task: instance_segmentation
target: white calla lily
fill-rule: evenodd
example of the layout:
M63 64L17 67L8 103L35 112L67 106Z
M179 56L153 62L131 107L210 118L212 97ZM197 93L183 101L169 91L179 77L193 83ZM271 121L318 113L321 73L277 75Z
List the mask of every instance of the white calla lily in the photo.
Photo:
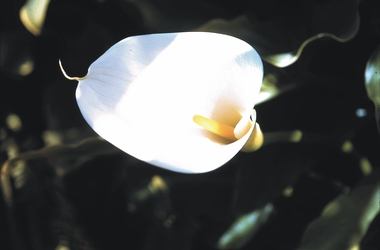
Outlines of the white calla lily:
M231 36L205 32L184 32L135 36L124 39L113 46L91 65L87 75L82 78L65 76L70 79L79 81L76 93L77 103L86 121L99 135L125 152L139 159L162 168L185 173L201 173L213 170L226 163L245 145L254 131L260 133L259 127L255 123L256 118L254 110L255 99L260 91L263 74L262 62L256 51L247 43Z

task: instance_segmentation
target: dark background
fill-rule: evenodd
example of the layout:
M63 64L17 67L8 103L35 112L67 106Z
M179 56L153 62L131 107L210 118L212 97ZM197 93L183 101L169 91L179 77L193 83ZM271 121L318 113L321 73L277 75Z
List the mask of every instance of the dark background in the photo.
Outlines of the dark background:
M1 2L1 110L0 125L7 134L2 138L1 164L8 160L10 143L21 153L43 148L46 144L46 130L60 135L61 143L75 143L95 135L82 118L74 96L76 84L65 79L58 66L58 59L62 60L67 74L73 76L85 76L89 65L115 43L128 36L151 33L187 31L198 29L214 18L232 19L246 14L253 25L252 34L259 34L250 43L262 56L293 51L307 38L321 31L337 32L352 16L344 14L346 9L360 12L360 27L354 38L344 43L328 38L319 39L306 46L299 60L288 67L280 68L264 62L265 73L276 75L278 89L288 89L274 98L256 106L258 120L265 135L273 139L255 153L240 153L226 165L215 171L200 175L187 175L170 172L148 165L120 152L99 155L83 163L58 155L59 167L47 159L31 158L22 174L25 181L17 187L14 175L11 179L13 205L9 207L3 198L0 202L1 249L54 249L59 245L66 245L71 249L215 249L219 238L239 216L263 207L269 203L273 204L273 211L254 235L248 236L240 249L297 249L308 224L319 216L324 206L365 178L361 165L362 159L368 159L374 172L380 167L380 142L375 120L373 103L368 99L364 82L365 64L380 43L380 5L378 1L359 1L358 7L350 1L220 1L208 0L182 1L52 0L48 9L42 33L36 37L25 29L19 18L19 11L26 1L6 0ZM361 244L361 249L376 249L380 242L375 236L379 231L379 216L377 216ZM146 189L153 176L158 176L165 181L167 189L141 197L141 191ZM6 119L9 114L15 114L22 120L22 130L14 131L7 126ZM16 70L27 57L34 62L34 70L24 77ZM279 133L286 135L295 130L303 131L302 141L295 143L280 139ZM354 150L347 152L341 151L345 141L351 142ZM282 195L283 189L293 186L293 194L289 197ZM355 115L358 109L365 110L366 115L362 117ZM320 240L326 242L335 240L333 235ZM236 33L236 27L226 32ZM316 16L325 22L314 20Z

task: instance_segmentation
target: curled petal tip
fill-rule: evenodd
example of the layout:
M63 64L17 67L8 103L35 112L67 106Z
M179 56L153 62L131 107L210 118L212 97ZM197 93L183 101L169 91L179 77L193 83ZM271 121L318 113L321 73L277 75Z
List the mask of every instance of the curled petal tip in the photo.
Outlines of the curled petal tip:
M250 114L245 115L243 116L235 127L234 130L235 137L238 139L242 138L245 134L249 132L252 127L254 127L254 126L256 119L256 111L253 109Z
M263 144L264 140L264 136L262 132L258 123L256 123L254 128L249 138L241 150L241 151L246 152L252 152L258 150Z
M66 79L67 78L69 80L75 80L79 81L83 80L87 77L88 73L86 76L82 77L72 77L68 76L63 68L60 58L59 60L59 65L62 72Z

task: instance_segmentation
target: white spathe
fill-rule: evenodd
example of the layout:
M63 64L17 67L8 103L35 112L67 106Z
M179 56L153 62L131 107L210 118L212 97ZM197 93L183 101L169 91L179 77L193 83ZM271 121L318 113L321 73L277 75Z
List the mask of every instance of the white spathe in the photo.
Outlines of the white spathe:
M221 34L202 32L184 32L135 36L124 39L113 46L91 65L87 77L80 78L76 93L77 102L86 121L99 135L125 152L145 162L170 170L185 173L202 173L216 169L231 159L243 146L248 139L254 127L256 117L252 115L253 123L249 119L261 86L263 71L261 59L255 50L248 43L233 37ZM239 123L234 132L237 137L237 141L231 142L211 133L195 123L193 119L194 115L200 115L234 127ZM236 131L239 127L245 128L243 133ZM248 127L243 125L239 121L247 122Z

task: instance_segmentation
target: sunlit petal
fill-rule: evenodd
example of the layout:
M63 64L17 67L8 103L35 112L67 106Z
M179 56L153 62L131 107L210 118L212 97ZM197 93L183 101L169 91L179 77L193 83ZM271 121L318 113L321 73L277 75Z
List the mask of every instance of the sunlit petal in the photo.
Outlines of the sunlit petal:
M214 33L198 32L157 34L129 37L116 44L91 65L87 77L70 79L79 80L76 96L79 107L85 119L98 134L122 150L139 159L166 169L188 173L199 173L214 170L230 160L244 145L254 129L255 120L249 120L261 86L263 71L260 57L250 45L234 37ZM194 117L205 117L220 125L234 128L238 125L236 141L207 129L194 121ZM247 123L242 125L241 120Z

